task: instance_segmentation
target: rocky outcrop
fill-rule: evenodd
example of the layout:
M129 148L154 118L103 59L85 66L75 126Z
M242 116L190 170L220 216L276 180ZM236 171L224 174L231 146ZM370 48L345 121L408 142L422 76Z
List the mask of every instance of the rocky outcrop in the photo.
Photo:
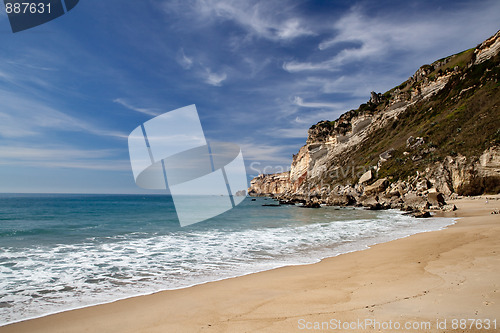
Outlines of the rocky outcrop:
M268 175L261 175L252 179L248 193L251 196L272 196L278 194L285 193L290 187L290 172L285 172L281 173Z
M496 34L479 45L474 51L475 55L475 60L474 64L476 65L481 63L487 60L492 58L500 52L500 30Z
M369 170L363 174L359 179L358 184L363 184L370 181L373 177L372 170Z
M500 174L500 147L490 147L479 157L479 161L476 163L475 167L479 176L486 177L494 177Z
M368 196L380 193L384 191L387 187L388 186L388 182L386 178L381 178L383 179L378 179L376 182L371 185L365 187L363 193Z
M427 195L427 200L431 205L435 206L440 207L446 204L444 195L442 193L435 191L430 191Z
M500 132L494 133L482 142L483 151L475 155L452 151L445 147L436 146L432 140L442 121L449 120L456 129L453 133L461 133L463 129L473 133L484 130L463 124L452 123L455 116L466 107L462 101L476 95L496 94L486 89L498 89L498 61L500 49L500 31L475 48L421 67L406 82L383 94L372 92L369 101L355 110L348 111L334 121L320 121L309 129L306 143L293 158L290 171L271 175L260 175L252 180L249 195L275 196L287 201L300 200L331 205L363 205L372 209L397 208L418 212L424 209L454 209L446 205L446 198L456 193L467 193L463 187L495 188L496 181L500 182ZM396 131L400 139L384 137L384 132L398 127L403 119L411 119L408 123L413 125ZM386 141L377 142L380 137ZM496 110L496 119L500 117ZM447 104L441 103L445 98Z

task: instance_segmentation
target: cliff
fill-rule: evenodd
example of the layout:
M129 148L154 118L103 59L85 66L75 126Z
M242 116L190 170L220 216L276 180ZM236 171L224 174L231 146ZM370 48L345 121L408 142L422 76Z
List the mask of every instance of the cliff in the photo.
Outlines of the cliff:
M343 114L336 121L321 121L309 128L307 142L293 157L290 172L271 175L261 175L252 180L249 195L277 196L281 199L315 201L330 204L360 204L379 207L403 207L414 198L417 202L422 197L428 198L430 193L442 193L447 196L457 193L463 195L500 192L500 112L498 108L500 97L500 54L500 31L476 47L420 67L410 78L398 86L382 94L373 92L368 102Z

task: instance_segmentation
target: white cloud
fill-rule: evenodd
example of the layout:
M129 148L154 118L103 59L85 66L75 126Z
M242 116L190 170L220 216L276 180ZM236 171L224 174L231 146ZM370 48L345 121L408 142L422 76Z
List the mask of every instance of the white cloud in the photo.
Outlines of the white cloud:
M398 70L384 75L374 72L360 72L347 74L332 78L311 76L306 78L305 80L311 87L316 87L317 90L325 94L343 94L348 95L353 102L359 102L360 97L363 102L369 99L371 91L384 92L402 82L407 78L406 74L399 74ZM344 102L340 104L340 108L348 108L356 106L345 102L347 102L344 97Z
M335 71L339 70L339 68L333 65L337 62L329 59L329 61L325 61L317 63L307 62L302 62L294 61L284 62L282 67L286 71L290 72L290 73L306 71L316 71L320 70Z
M90 150L80 149L64 146L54 146L50 147L42 146L0 146L0 157L1 155L0 165L6 165L29 166L53 168L70 168L100 170L108 170L125 171L130 170L130 161L113 159L116 155L117 151L108 149L96 150Z
M430 20L419 20L423 18L412 21L400 22L398 18L370 17L360 9L355 7L352 11L340 19L333 27L338 33L335 37L322 42L317 46L321 50L325 50L344 42L359 44L359 46L345 48L333 58L329 61L331 65L340 65L344 63L371 58L384 56L396 50L406 50L427 48L443 37L443 31L441 23Z
M420 65L455 52L461 51L465 48L472 46L483 38L489 37L481 34L489 28L490 34L494 33L494 25L490 22L495 22L494 16L500 11L500 2L485 1L482 6L471 5L448 10L446 17L439 12L418 13L402 17L393 13L385 16L371 16L360 7L355 6L332 25L331 30L333 37L327 38L318 44L318 50L325 52L330 49L341 47L332 57L327 55L318 61L299 61L295 60L284 62L283 69L292 73L304 71L338 71L346 64L363 61L369 63L374 63L378 61L390 61L389 57L396 52L400 52L410 55L412 60L423 61ZM463 22L475 22L484 26L480 29L471 29L471 25ZM455 38L451 36L461 36L462 38Z
M321 102L304 102L303 98L299 97L300 96L295 96L293 100L293 103L298 106L309 108L338 108L343 106L343 104L341 103Z
M225 71L219 72L214 72L211 68L206 66L199 59L195 59L195 57L188 57L185 53L183 48L181 48L177 56L177 62L186 70L193 70L196 76L201 77L204 82L210 85L215 86L222 86L222 82L227 79L227 74ZM147 113L143 111L150 111L147 109L142 109L134 108L129 105L125 105L134 110L145 113ZM120 104L124 105L120 101Z
M61 147L61 146L49 148L45 147L0 146L0 154L3 159L35 160L46 159L58 160L63 159L99 158L101 158L117 152L112 150L86 150L70 149L66 147Z
M310 35L314 35L314 33L308 30L303 27L303 23L297 18L293 18L286 21L278 28L276 34L279 39L293 39L302 36Z
M152 116L157 116L159 113L153 109L149 108L142 108L136 107L132 105L128 102L122 98L117 98L113 100L113 102L121 105L130 110L138 112L144 114Z
M0 99L2 102L2 109L0 112L0 137L7 138L17 138L42 135L49 130L85 132L96 135L126 138L126 134L112 130L106 130L93 125L81 119L79 119L60 111L38 99L18 94L14 94L0 90Z
M273 132L273 136L280 138L304 138L304 140L307 136L307 133L310 126L308 125L301 128L290 128L278 129L274 131Z
M190 69L193 65L193 58L189 57L185 54L184 49L180 49L177 59L178 62L181 66L182 67L187 70Z
M274 2L270 1L261 1L251 2L235 0L193 0L180 2L170 1L165 1L164 8L167 11L174 11L178 13L194 12L199 22L206 23L207 21L222 20L229 20L239 25L250 35L271 40L291 40L303 36L315 35L315 32L308 28L307 22L302 20L293 10L294 6L285 1ZM187 5L189 10L185 11Z
M213 86L221 86L223 81L227 79L227 74L224 72L220 73L216 73L212 72L209 68L206 68L204 73L203 74L204 79L205 83L206 83Z
M251 142L247 141L247 142L240 144L241 149L245 160L250 160L254 161L267 162L290 164L291 162L291 157L288 152L292 149L297 149L296 145L291 146L289 145L277 145L263 144L255 142Z

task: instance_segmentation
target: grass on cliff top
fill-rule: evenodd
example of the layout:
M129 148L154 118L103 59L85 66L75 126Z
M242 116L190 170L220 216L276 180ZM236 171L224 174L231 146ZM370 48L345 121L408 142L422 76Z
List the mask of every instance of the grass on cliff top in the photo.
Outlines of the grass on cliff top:
M446 64L435 69L433 73L431 73L431 75L436 73L440 70L444 72L445 71L449 69L453 69L455 66L459 66L459 68L463 69L467 63L469 63L472 59L474 52L475 48L471 48L469 49L461 52L434 62L433 65L435 65L440 62L441 62L446 59L449 60Z
M446 73L452 70L457 66L462 69L471 61L474 54L475 47L461 52L438 60L434 62L430 65L424 65L419 68L426 68L433 69L427 76L431 81L435 79L436 76L441 74ZM410 80L406 80L398 86L394 87L382 95L389 97L393 94L396 89L398 89L402 92L406 92L410 93L414 89L420 85L420 81L410 84ZM446 64L439 66L436 65L445 60L449 60Z

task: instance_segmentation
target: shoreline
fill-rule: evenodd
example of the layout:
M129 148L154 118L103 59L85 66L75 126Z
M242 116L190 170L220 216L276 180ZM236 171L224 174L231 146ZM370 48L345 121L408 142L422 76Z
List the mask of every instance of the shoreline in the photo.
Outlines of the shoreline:
M264 272L286 267L309 265L317 264L326 259L331 258L350 253L367 250L373 246L412 236L416 234L424 233L441 230L450 226L456 223L457 219L438 216L434 216L425 220L412 218L414 222L431 222L431 226L423 228L421 227L416 230L403 229L403 233L399 230L394 230L397 234L381 234L372 238L364 239L360 239L356 241L338 244L334 247L325 247L319 252L315 251L313 256L308 250L303 251L301 255L307 255L300 258L296 257L293 259L289 258L285 261L278 261L273 264L266 267L256 267L250 271L242 271L220 277L211 276L199 281L179 286L174 286L153 290L148 290L123 295L112 298L104 298L98 302L82 302L79 304L68 305L67 307L29 316L19 319L0 323L0 327L37 319L57 314L116 302L132 298L147 296L162 292L189 288L209 283L221 281ZM380 212L388 211L395 215L388 218L407 215L403 211L396 209L385 209ZM339 207L335 209L339 209L365 211L368 209L361 207Z
M425 230L391 239L387 240L378 238L370 239L374 243L362 244L363 248L348 250L344 250L341 252L313 259L311 257L311 262L289 263L270 268L263 268L263 269L231 276L195 283L188 285L148 292L125 296L111 300L79 306L71 307L63 310L51 312L36 316L30 317L15 321L0 324L0 332L3 327L28 321L35 320L50 316L87 308L109 304L139 297L150 296L159 293L187 289L202 285L248 276L249 275L258 274L283 268L289 267L315 265L327 259L334 258L339 256L357 252L367 251L372 247L381 244L387 243L420 234L443 230L457 223L460 218L454 218L442 216L437 216L442 212L438 212L436 215L424 220L428 220L434 218L448 218L452 220L452 222L441 228L436 230ZM403 211L392 209L402 213ZM355 208L362 210L363 208ZM340 244L339 248L343 246Z
M364 312L372 317L378 303L371 299L380 293L380 285L358 300L369 305L358 308L341 307L341 311L334 309L354 302L345 298L347 289L354 282L367 288L367 281L372 280L371 284L383 285L379 278L381 268L386 271L395 267L388 258L394 259L395 247L409 256L408 247L412 248L415 242L429 243L430 239L434 240L433 247L426 246L420 250L429 255L429 250L434 249L438 254L436 261L444 248L460 249L460 243L447 244L435 243L438 233L458 234L461 229L485 229L483 225L475 225L474 220L487 220L488 231L493 224L490 239L500 235L500 223L494 223L496 216L499 221L500 215L486 216L486 211L500 208L500 200L492 200L487 207L483 200L465 198L452 202L459 207L459 211L438 214L442 217L463 218L444 229L432 232L424 232L371 246L367 249L347 253L327 258L311 264L287 266L182 288L122 299L114 302L80 308L1 326L0 332L45 332L98 330L109 332L174 331L179 330L198 331L204 328L213 331L223 331L229 327L236 332L258 329L283 331L300 330L296 319L294 326L292 313L302 313L305 318L323 318L327 313L336 314L341 313L338 318L353 318L353 313ZM423 272L406 258L400 258L400 266L408 266L413 273ZM399 290L403 295L414 289L413 284L406 281ZM500 291L494 290L496 305L489 308L500 309ZM408 272L398 271L399 280L406 280ZM422 295L408 298L418 300L432 293L421 291ZM490 279L500 290L500 282L498 277ZM375 315L375 319L391 319L390 315ZM317 292L325 287L324 293L331 295L326 299ZM425 271L421 279L429 280L429 271ZM472 236L461 235L462 239L477 235L480 230L475 230ZM270 309L263 314L260 310L263 306ZM365 265L353 266L351 260ZM498 261L500 250L493 253ZM332 279L326 272L336 272ZM303 307L309 301L310 310ZM387 285L385 289L390 290L395 286ZM130 320L139 315L142 319ZM378 261L382 267L373 266ZM490 270L489 275L494 274L496 270ZM236 322L236 327L227 323ZM363 266L370 268L378 274L372 272ZM491 199L500 197L488 195ZM317 310L318 306L323 308L321 312ZM438 282L431 279L432 285ZM338 287L327 288L333 284ZM484 237L471 242L483 240ZM383 308L391 307L384 304ZM246 290L248 295L242 294ZM290 300L283 302L283 298Z

